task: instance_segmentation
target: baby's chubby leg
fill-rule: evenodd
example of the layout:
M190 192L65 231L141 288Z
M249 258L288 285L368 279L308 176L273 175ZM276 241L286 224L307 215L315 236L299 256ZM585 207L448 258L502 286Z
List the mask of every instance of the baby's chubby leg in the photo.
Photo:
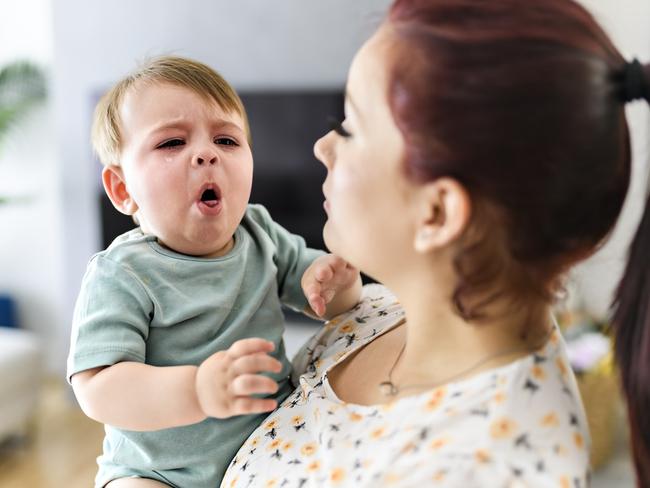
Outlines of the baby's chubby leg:
M105 485L105 488L169 488L169 485L151 479L141 478L121 478L112 481Z

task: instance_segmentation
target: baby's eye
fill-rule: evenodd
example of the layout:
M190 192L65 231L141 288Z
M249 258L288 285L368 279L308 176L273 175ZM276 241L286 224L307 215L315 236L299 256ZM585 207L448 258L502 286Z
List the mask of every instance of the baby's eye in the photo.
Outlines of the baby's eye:
M214 140L215 144L222 145L232 146L236 146L238 145L236 141L230 138L226 137L219 137Z
M173 148L175 147L184 145L186 143L181 139L172 139L167 141L166 141L161 144L157 146L157 149L166 148Z

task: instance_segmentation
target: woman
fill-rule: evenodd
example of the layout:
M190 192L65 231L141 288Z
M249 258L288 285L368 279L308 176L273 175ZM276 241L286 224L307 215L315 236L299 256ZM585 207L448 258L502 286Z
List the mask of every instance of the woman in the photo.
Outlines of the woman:
M587 12L571 0L547 0L533 4L516 0L395 0L386 21L358 53L351 66L347 86L345 121L317 142L314 150L329 172L323 187L328 220L323 231L327 247L391 289L395 296L379 285L368 286L358 308L329 322L296 358L297 390L253 433L231 464L222 486L538 486L583 487L589 483L588 433L580 399L562 341L549 311L565 271L592 253L605 241L618 218L630 181L630 149L624 102L649 97L650 66L626 62ZM617 311L618 351L630 407L639 484L648 485L648 422L642 419L642 405L648 405L647 358L637 351L641 339L649 351L647 302L648 266L642 255L650 235L648 208L636 244L620 290Z

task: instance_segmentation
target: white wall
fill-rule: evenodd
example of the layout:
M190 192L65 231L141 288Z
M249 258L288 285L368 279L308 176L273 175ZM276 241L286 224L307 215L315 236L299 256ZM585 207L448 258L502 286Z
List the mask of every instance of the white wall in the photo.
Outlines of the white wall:
M598 253L578 267L573 274L580 301L593 313L600 316L606 316L611 301L612 293L616 286L625 266L627 250L639 221L648 189L647 185L650 156L650 115L647 104L641 100L627 106L626 111L631 133L633 152L633 168L631 188L620 220L609 242ZM643 62L650 62L650 1L646 0L583 0L582 2L594 15L599 22L606 30L622 53L630 60L636 56Z

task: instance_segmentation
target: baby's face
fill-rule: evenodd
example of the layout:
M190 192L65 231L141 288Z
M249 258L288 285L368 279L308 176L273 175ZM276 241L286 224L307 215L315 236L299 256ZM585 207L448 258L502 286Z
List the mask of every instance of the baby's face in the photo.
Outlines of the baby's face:
M236 113L227 113L215 103L206 101L189 89L171 84L136 85L125 97L120 110L122 139L121 164L127 189L133 202L136 215L144 232L155 235L161 244L178 252L194 256L213 257L227 253L233 246L233 235L245 212L251 191L253 164L251 151L241 116Z

